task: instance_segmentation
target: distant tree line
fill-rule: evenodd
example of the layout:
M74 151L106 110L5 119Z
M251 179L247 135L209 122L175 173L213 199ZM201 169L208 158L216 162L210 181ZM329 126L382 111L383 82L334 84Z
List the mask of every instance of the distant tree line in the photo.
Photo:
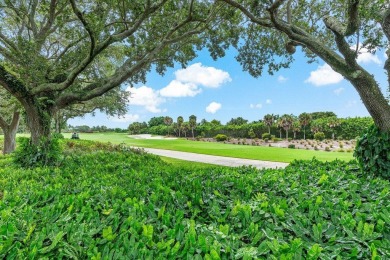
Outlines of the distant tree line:
M103 132L110 132L125 133L129 131L127 129L117 128L110 128L106 126L102 125L103 126L93 126L91 127L86 125L76 126L68 125L66 129L63 130L66 132L75 132L84 133Z
M186 121L181 115L175 120L168 116L153 117L147 122L134 122L129 125L128 130L129 134L140 134L169 135L178 137L193 138L197 137L208 138L212 138L219 134L224 134L233 138L261 138L263 134L267 133L278 138L307 139L312 139L315 133L322 132L327 139L354 139L362 134L369 126L373 124L373 119L370 117L338 118L334 112L315 112L313 113L303 113L298 116L290 114L279 115L267 114L260 120L251 122L241 117L233 118L224 125L219 121L215 119L210 121L203 119L198 123L196 116L192 115Z

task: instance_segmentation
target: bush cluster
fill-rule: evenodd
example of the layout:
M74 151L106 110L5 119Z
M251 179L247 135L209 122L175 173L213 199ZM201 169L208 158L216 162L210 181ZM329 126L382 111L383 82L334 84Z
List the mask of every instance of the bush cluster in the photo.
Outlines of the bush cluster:
M314 134L314 139L320 141L324 140L325 138L325 134L322 132L318 132Z
M43 259L155 259L159 258L230 259L268 258L277 259L346 259L351 258L371 259L375 256L385 259L390 253L389 196L390 183L386 180L364 176L357 176L358 165L354 162L347 163L338 161L322 163L315 160L293 162L284 170L267 169L259 170L250 167L232 168L211 167L207 168L179 168L165 163L156 156L135 152L123 148L111 151L78 152L65 157L61 167L39 167L32 169L21 169L9 163L11 157L0 157L0 210L0 258ZM85 142L72 142L74 146L83 146ZM87 151L92 147L91 143L85 143Z
M60 142L58 138L54 138L48 139L42 138L38 145L34 145L29 138L23 137L19 137L17 141L18 141L18 145L16 150L13 156L14 162L18 165L25 168L41 166L50 166L58 164L62 156L62 148Z
M216 141L220 142L225 141L229 138L225 135L223 134L217 134L215 137Z
M362 169L365 174L372 174L383 177L390 180L390 132L385 133L381 132L377 127L373 126L368 129L368 131L360 138L358 138L356 148L354 154L358 161Z

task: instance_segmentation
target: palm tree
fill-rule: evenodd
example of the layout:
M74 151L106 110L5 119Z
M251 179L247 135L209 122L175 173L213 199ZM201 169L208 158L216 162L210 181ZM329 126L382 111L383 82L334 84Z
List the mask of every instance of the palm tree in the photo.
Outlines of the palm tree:
M179 138L181 135L181 131L182 125L184 121L183 117L181 116L180 115L177 119L177 125L179 134Z
M332 138L333 140L335 139L334 132L334 128L340 125L341 122L340 121L337 117L329 117L328 120L327 124L328 126L331 130L332 134Z
M181 129L185 136L186 137L187 137L187 133L190 128L190 126L188 122L183 122L181 126Z
M189 118L189 125L191 129L192 133L192 138L194 138L194 129L196 126L196 119L197 119L195 115L191 115Z
M283 124L282 117L278 118L276 122L276 126L277 126L279 130L280 136L279 138L282 139L282 134Z
M288 140L288 132L291 127L292 127L293 121L293 116L291 115L285 114L280 118L281 122L281 124L280 122L282 128L286 131L286 140Z
M300 122L298 120L294 120L292 127L292 130L294 135L294 139L296 139L296 133L299 132L300 132L301 128Z
M164 118L164 122L167 126L168 136L169 136L170 125L171 126L173 122L173 119L171 117L167 116L165 117Z
M309 125L312 119L312 118L311 114L305 113L303 113L299 115L299 122L302 127L303 125L304 135L304 139L306 139L306 135L304 134L306 134L305 129L306 131L306 126Z
M274 115L272 114L269 114L265 115L263 119L264 123L268 128L269 135L271 133L270 131L272 124L273 126L274 120Z
M318 120L314 120L311 124L311 129L313 133L322 132L323 130L322 123L321 125L321 120L317 119Z

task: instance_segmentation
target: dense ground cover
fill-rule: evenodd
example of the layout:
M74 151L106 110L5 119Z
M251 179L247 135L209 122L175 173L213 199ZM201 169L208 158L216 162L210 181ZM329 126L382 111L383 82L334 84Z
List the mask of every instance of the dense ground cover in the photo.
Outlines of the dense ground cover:
M105 141L118 144L123 143L135 146L152 148L173 150L187 152L231 157L281 162L290 162L296 159L299 160L309 160L314 157L321 161L331 161L336 159L348 161L353 159L352 153L318 151L298 149L291 149L272 147L252 146L236 145L211 142L191 141L183 139L169 140L161 139L163 140L155 139L150 140L146 139L135 139L129 138L127 134L119 133L100 133L86 134L80 134L80 138L90 140L101 141ZM65 134L65 138L70 138L70 134Z
M317 161L295 162L283 170L257 170L253 168L201 167L176 167L166 163L157 157L106 144L68 141L64 159L59 167L38 168L27 170L13 166L10 157L0 157L0 258L57 259L61 258L88 259L132 259L201 258L212 259L245 258L254 257L268 259L380 259L390 258L390 182L360 174L355 163L336 161L327 164Z

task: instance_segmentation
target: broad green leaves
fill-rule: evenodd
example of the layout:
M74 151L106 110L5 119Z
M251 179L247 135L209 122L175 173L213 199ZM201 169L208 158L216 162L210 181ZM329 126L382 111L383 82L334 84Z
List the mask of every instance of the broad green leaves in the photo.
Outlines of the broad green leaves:
M32 170L21 170L13 167L9 157L0 157L0 246L0 257L105 259L122 258L140 259L144 258L249 259L253 258L264 259L386 259L390 253L390 227L389 182L382 179L363 176L357 177L354 171L356 164L337 161L328 163L296 161L284 170L259 170L252 168L178 168L166 164L154 156L138 153L110 145L81 141L64 143L68 150L60 168L36 168Z

